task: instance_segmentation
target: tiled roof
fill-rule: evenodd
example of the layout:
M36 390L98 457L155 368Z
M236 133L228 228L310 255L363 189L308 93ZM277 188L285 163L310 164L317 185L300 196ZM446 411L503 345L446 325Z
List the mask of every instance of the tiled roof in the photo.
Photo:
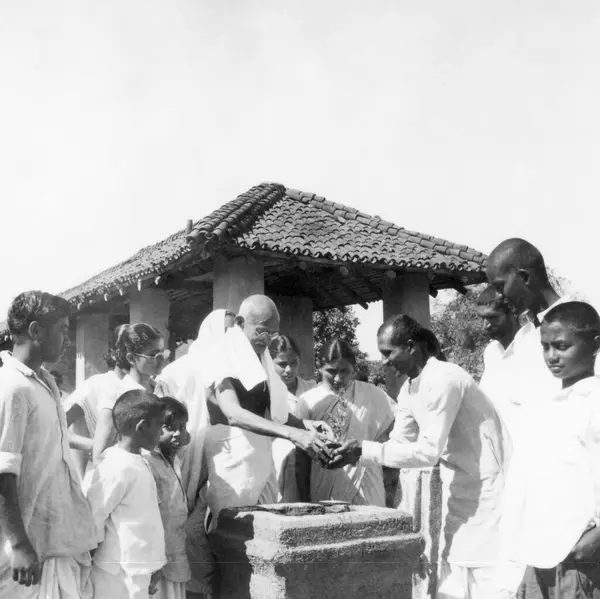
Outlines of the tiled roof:
M182 230L164 240L143 249L130 258L102 272L83 283L60 294L75 304L95 296L114 293L118 288L124 289L141 279L162 275L184 258L215 246L230 246L249 249L259 249L277 253L355 263L385 265L392 268L430 271L443 270L469 274L483 272L486 255L468 247L406 229L313 194L287 189L280 184L264 183L247 191L194 224L191 233Z
M286 190L285 195L268 210L259 215L253 224L242 233L235 235L234 244L251 249L260 249L315 258L324 258L344 262L385 265L402 269L444 270L466 272L483 271L486 258L484 254L466 246L405 229L392 223L315 195L294 190Z

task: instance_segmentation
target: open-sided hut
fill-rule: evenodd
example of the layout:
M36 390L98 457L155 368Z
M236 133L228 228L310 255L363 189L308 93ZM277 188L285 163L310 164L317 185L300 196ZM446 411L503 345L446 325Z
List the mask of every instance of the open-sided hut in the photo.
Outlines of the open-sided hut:
M244 297L254 293L265 293L275 300L281 312L281 331L297 338L303 352L302 374L313 372L312 312L318 310L383 300L384 316L401 312L410 314L424 324L429 323L429 297L446 288L464 290L464 286L484 281L485 255L469 247L409 230L316 195L290 189L276 183L263 183L242 194L213 212L156 244L144 248L131 257L61 294L70 301L74 308L75 350L72 354L78 382L104 369L102 358L108 348L110 329L123 322L146 321L162 330L172 350L178 342L194 338L202 318L213 309L226 308L236 311Z

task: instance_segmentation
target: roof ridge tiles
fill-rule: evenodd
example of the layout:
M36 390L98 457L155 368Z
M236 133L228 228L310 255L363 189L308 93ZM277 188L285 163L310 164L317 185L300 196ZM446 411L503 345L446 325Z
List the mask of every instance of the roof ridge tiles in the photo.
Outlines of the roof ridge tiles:
M285 187L277 183L263 183L250 189L193 223L191 234L183 229L152 245L144 247L128 258L63 293L71 301L76 303L100 293L127 287L139 279L162 274L188 254L190 258L202 249L221 247L259 248L289 255L298 255L317 258L323 256L356 263L389 265L394 268L412 268L419 264L431 269L463 270L476 278L483 270L485 256L474 249L426 234L408 230L393 223L315 194ZM195 239L197 244L189 245Z

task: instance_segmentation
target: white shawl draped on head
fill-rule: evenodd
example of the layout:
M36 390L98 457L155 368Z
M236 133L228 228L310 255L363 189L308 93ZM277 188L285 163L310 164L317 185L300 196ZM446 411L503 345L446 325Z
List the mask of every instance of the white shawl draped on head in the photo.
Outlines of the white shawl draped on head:
M226 310L221 309L211 312L202 322L197 338L192 344L187 354L168 365L157 379L156 393L160 396L171 396L185 404L189 412L188 429L191 438L189 445L180 452L182 463L182 482L188 499L188 508L192 510L196 502L201 483L206 474L203 458L205 432L209 422L206 399L215 390L212 386L214 381L215 363L218 359L225 335L225 322Z
M288 419L287 388L277 373L268 349L259 357L241 328L237 325L227 330L218 360L214 361L214 373L212 377L216 386L226 378L238 379L246 390L250 390L263 382L267 382L270 395L270 408L271 420L284 425Z

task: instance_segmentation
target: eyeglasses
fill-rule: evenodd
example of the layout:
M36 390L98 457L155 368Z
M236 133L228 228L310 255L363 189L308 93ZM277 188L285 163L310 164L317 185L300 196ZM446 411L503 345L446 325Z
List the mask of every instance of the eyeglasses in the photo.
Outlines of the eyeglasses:
M152 360L157 361L162 360L166 361L170 355L170 351L168 350L164 350L164 351L156 353L157 354L150 355L139 353L135 353L134 355L141 357L143 357L149 360Z
M260 338L265 339L269 341L273 341L275 339L279 336L279 332L274 332L274 333L267 330L261 329L255 329L255 335Z

